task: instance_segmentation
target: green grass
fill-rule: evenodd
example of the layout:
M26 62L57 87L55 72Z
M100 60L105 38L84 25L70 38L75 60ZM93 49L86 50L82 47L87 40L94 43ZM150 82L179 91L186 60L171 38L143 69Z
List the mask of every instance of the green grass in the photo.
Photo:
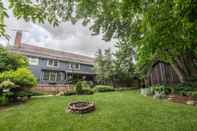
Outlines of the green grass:
M0 131L197 131L197 107L187 106L186 105L170 103L166 101L154 100L152 98L140 96L140 95L133 91L125 91L123 92L99 93L89 96L50 97L46 98L35 98L27 102L27 103L12 107L6 110L0 112ZM86 100L95 101L97 108L95 112L90 113L81 115L65 112L65 109L70 101L77 100L82 100L80 99Z

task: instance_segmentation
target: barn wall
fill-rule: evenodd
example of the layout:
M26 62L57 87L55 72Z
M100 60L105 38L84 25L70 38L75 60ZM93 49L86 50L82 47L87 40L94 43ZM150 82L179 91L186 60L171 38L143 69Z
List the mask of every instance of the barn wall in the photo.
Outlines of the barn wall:
M175 72L170 65L171 64L167 64L162 62L157 62L159 63L154 64L150 70L147 74L145 80L145 84L148 86L162 84L171 84L169 85L179 83L179 81L178 77Z

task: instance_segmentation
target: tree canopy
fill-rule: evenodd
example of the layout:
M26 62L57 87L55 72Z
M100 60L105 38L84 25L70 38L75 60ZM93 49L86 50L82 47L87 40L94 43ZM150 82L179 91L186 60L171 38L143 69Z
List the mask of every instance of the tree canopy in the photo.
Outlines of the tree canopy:
M5 81L9 81L9 80L15 84L21 87L25 87L24 88L28 87L32 87L36 85L36 79L34 75L32 73L28 68L28 61L26 57L21 54L19 54L12 52L8 51L6 48L0 47L0 83Z
M16 70L17 68L26 67L28 66L28 62L26 57L20 54L12 53L5 49L6 48L0 47L0 72L11 70Z
M159 59L171 64L182 82L186 81L189 77L193 77L197 75L196 53L197 47L197 0L55 0L39 0L32 2L34 0L8 0L9 7L17 18L22 18L28 21L39 22L43 22L47 21L55 26L64 21L71 21L74 23L78 20L83 20L84 25L88 24L92 25L90 29L96 34L103 33L105 40L111 40L112 38L116 38L124 44L128 43L136 52L137 71L142 70L142 68L155 59ZM0 35L4 35L4 19L7 15L7 11L4 7L2 0L0 0Z
M96 55L96 59L94 67L95 73L98 75L96 76L99 83L104 83L108 82L111 83L113 78L113 63L112 54L110 49L106 49L103 54L102 52L103 51L99 49Z

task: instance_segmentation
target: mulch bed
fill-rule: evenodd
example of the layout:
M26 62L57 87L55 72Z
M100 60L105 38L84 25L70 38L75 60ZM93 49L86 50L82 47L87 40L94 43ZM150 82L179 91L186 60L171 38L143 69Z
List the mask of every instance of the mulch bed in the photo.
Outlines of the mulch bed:
M177 103L187 104L192 103L189 105L197 105L197 101L193 100L191 96L182 96L176 95L172 94L174 95L169 95L168 98L169 101Z

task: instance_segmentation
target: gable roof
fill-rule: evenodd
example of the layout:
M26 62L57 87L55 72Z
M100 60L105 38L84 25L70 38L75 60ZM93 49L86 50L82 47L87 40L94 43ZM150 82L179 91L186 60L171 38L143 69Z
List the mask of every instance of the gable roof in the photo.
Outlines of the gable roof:
M17 53L21 53L25 55L30 56L38 57L42 58L55 59L63 61L73 62L76 63L80 63L84 64L93 65L95 62L95 58L81 55L67 52L56 50L40 47L27 44L21 44L21 46L22 47L18 48L14 46L12 46L11 45L10 50Z
M149 76L151 72L152 72L154 68L157 64L162 63L168 65L170 64L168 63L158 59L154 59L156 60L153 60L148 69L146 73L146 76Z

